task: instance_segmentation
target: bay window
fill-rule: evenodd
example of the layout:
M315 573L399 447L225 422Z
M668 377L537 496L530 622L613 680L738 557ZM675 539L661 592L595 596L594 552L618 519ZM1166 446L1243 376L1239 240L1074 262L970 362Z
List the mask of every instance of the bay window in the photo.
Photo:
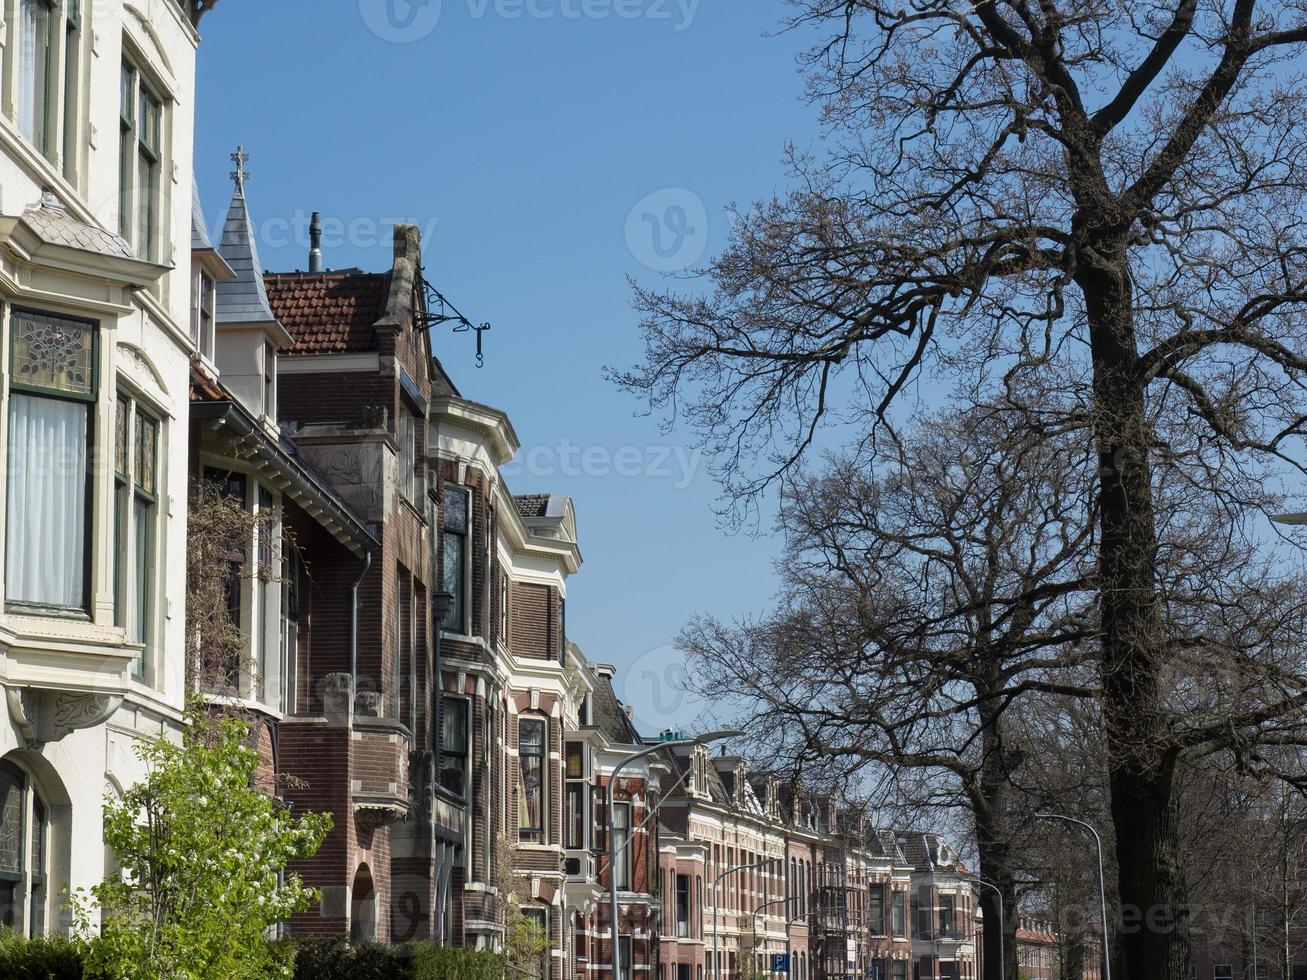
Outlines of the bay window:
M10 373L6 526L6 603L11 607L27 607L37 611L87 612L89 590L90 452L93 436L93 409L97 393L97 330L93 323L16 309L10 317Z
M520 718L518 724L518 753L519 757L517 797L518 801L519 839L525 843L544 843L546 839L547 791L547 722L540 718Z
M462 487L446 486L443 496L443 524L442 581L444 590L454 596L442 627L448 632L462 634L468 632L466 603L467 581L468 536L470 528L470 497L468 491Z
M115 574L114 587L116 624L127 629L130 640L144 648L133 666L133 675L140 680L145 680L153 645L153 589L157 532L158 488L157 484L159 422L127 395L121 395L115 404L114 499Z
M468 786L469 729L469 701L464 698L446 696L443 700L441 723L441 765L440 782L444 788L461 797L466 797Z

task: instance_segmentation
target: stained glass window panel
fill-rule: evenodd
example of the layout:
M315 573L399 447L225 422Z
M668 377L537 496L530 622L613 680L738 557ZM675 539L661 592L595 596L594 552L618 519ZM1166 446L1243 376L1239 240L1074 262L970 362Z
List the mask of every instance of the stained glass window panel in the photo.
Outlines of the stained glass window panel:
M118 399L116 403L115 422L115 471L120 476L126 478L129 471L128 435L129 405L124 399Z
M89 324L42 314L15 312L12 319L11 368L16 383L90 398L94 395L94 360L95 354L94 327Z
M23 847L22 832L23 784L21 776L9 769L0 769L0 876L18 877L22 875L22 851Z
M136 482L138 487L150 494L156 493L158 425L154 420L142 414L138 414L136 429Z

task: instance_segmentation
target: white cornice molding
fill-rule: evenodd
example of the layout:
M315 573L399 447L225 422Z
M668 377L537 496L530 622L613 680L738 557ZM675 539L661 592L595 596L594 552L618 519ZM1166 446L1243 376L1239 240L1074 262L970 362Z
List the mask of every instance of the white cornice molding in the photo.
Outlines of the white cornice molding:
M488 440L488 446L493 449L493 458L496 466L503 466L512 460L522 446L507 414L500 410L453 395L432 396L430 406L432 420L438 424L445 422Z

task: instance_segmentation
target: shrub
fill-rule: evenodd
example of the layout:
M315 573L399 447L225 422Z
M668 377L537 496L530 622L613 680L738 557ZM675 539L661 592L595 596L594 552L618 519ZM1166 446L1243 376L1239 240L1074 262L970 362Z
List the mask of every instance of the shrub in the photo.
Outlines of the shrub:
M94 975L84 969L83 961L86 951L85 944L58 937L28 940L7 931L0 931L0 976L8 980L90 980Z
M294 943L295 951L294 980L411 980L411 955L409 950L377 944L352 944L342 938L328 939L297 939Z
M505 970L503 958L493 952L441 947L433 943L421 943L414 948L412 980L504 980Z

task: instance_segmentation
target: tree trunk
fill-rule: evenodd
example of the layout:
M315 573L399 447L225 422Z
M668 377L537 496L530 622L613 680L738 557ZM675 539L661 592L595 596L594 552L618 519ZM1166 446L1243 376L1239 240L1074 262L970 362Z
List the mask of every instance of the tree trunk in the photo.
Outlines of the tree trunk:
M1119 980L1189 980L1187 902L1180 869L1175 791L1175 758L1169 747L1160 684L1166 650L1156 587L1157 544L1149 458L1154 439L1146 416L1144 387L1137 373L1138 356L1129 268L1124 251L1092 244L1082 247L1077 278L1086 298L1094 376L1095 436L1100 459L1100 560L1103 642L1103 716L1108 745L1108 764L1121 906ZM1085 863L1093 867L1092 850Z
M976 824L978 856L982 878L997 887L1002 893L1003 915L999 914L998 899L994 891L983 886L978 889L983 918L983 958L984 980L1014 980L1018 977L1017 962L1016 925L1018 921L1016 887L1011 858L1010 838L1006 822L1009 793L1009 774L1003 757L1001 717L991 711L993 702L983 702L980 708L983 728L980 785L973 795L972 806ZM1003 937L1003 961L1000 965L999 935Z

